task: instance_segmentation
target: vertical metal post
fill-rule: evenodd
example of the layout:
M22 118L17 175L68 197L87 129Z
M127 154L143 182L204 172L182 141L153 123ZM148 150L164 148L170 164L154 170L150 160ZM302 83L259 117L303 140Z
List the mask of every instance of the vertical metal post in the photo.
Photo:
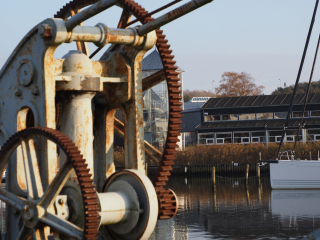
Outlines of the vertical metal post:
M107 178L115 172L114 157L113 145L114 141L114 119L115 109L109 111L107 108L96 105L94 123L94 130L95 128L94 137L95 141L94 142L94 171L96 190L101 191Z
M61 126L60 127L61 131L67 135L75 144L78 148L86 160L89 169L90 167L90 172L93 176L93 133L92 110L92 99L96 93L90 91L89 93L69 94L62 102ZM64 160L62 156L60 156L60 166L63 164Z

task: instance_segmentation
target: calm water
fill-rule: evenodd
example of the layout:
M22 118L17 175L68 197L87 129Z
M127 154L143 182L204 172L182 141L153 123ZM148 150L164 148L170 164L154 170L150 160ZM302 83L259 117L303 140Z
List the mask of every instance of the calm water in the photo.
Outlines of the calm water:
M211 177L194 177L170 177L169 187L174 190L177 195L179 202L179 210L176 216L170 220L159 221L153 234L150 239L155 240L176 239L174 240L193 239L300 239L305 237L314 231L320 228L320 190L271 190L268 176L261 177L260 184L257 178L250 178L248 184L246 185L245 179L239 179L217 178L215 189L213 186ZM0 229L4 231L4 211L5 205L0 200Z
M171 177L169 187L174 190L178 197L179 201L179 210L176 216L172 219L168 221L159 221L153 234L151 239L300 239L320 228L320 190L271 190L268 177L261 177L260 185L257 178L250 178L247 187L244 179L231 179L221 178L217 179L215 191L210 177L189 177L185 178L177 177Z

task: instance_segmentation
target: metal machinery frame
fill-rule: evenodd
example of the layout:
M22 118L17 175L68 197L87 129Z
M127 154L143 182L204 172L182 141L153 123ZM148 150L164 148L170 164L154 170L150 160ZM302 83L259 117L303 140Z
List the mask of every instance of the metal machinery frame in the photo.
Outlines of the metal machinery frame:
M46 19L31 30L15 49L0 72L0 139L6 140L0 151L0 170L3 174L7 168L7 178L6 189L0 188L0 200L6 202L6 233L1 236L9 239L148 239L153 232L157 219L168 219L173 217L177 212L176 195L169 189L164 189L172 168L180 127L181 98L175 63L166 39L159 27L213 0L193 0L154 20L140 5L131 0L74 0L61 9L53 18ZM142 93L163 80L167 80L169 103L169 118L167 140L163 154L144 141L143 114L143 102ZM110 28L101 23L93 27L82 25L83 21L115 5L121 7L123 11L117 28ZM141 62L145 53L156 44L165 69L142 80ZM125 170L116 172L113 160L113 147L114 131L125 138ZM145 153L150 157L159 161L159 169L153 184L145 174ZM93 42L100 49L108 43L112 44L99 61L93 61L88 57L89 53L87 42ZM77 43L78 50L69 51L62 59L54 59L54 52L59 45L73 41ZM125 123L114 118L115 111L119 108L124 112ZM129 28L131 16L142 22L142 26Z

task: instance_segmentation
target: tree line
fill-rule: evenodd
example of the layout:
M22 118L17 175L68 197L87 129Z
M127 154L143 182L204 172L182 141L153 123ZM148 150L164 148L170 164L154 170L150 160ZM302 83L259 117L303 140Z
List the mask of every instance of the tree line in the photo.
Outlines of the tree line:
M225 97L250 96L259 95L263 93L264 86L258 86L254 83L255 79L249 74L244 72L239 73L235 72L224 72L221 78L219 87L215 88L215 93L208 91L195 90L193 91L188 90L188 89L184 91L184 102L188 101L193 97Z
M290 85L290 86L284 88L280 87L279 87L271 93L272 95L279 94L291 94L293 93L294 85ZM310 93L319 93L320 91L320 79L319 81L311 82L310 91ZM306 82L301 82L303 83L299 83L297 89L296 93L306 93L308 88L308 83Z
M192 97L228 97L249 96L262 95L263 93L264 86L259 86L254 83L255 79L249 74L245 72L238 73L236 72L224 72L219 83L220 85L216 88L214 93L210 91L200 90L194 90L192 91L188 89L184 91L184 102L188 102ZM279 87L272 92L271 95L282 94L293 94L294 85L292 85L283 88ZM320 92L320 80L311 83L310 89L310 93L316 93ZM307 93L308 84L307 82L303 82L298 84L297 93Z

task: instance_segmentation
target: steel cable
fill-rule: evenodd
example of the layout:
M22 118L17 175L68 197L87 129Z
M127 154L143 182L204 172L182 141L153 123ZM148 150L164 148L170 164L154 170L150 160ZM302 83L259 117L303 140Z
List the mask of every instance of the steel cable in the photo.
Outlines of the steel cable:
M282 135L277 154L276 159L278 159L281 149L284 139L289 120L292 110L293 106L293 102L296 92L300 78L306 54L310 40L311 35L313 28L314 23L317 10L318 6L319 0L317 0L315 5L313 14L309 29L308 34L305 45L302 58L301 61L295 84L292 95L289 107L288 112L286 119L285 125L283 130Z

